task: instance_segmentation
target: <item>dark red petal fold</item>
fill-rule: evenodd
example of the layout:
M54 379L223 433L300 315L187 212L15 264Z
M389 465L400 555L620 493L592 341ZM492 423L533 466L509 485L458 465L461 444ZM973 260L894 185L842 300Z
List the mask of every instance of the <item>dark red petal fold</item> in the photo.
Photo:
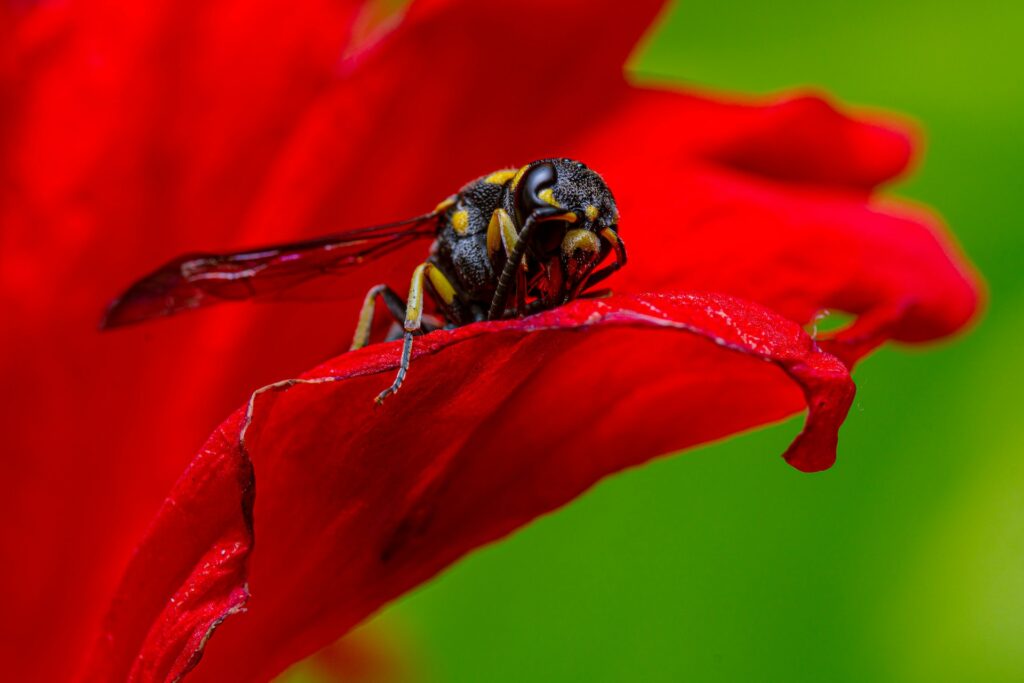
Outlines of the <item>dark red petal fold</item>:
M92 681L131 675L147 680L172 679L195 662L210 631L241 609L248 589L247 613L229 619L217 633L195 675L206 680L264 680L338 637L385 603L427 579L475 547L494 540L574 498L603 477L656 456L782 418L805 406L810 410L804 429L785 454L791 465L806 471L824 469L834 462L837 432L855 392L843 362L820 351L801 327L757 305L719 295L642 295L579 302L526 319L473 325L417 339L410 377L400 393L375 410L372 397L392 379L399 348L396 343L376 345L340 356L303 377L264 388L219 428L175 487L132 562L88 671Z

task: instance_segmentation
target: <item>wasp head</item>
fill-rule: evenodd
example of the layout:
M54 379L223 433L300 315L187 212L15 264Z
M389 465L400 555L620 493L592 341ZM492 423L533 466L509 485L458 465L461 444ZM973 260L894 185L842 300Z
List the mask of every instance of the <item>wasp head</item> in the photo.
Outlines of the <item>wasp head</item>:
M534 274L533 284L539 295L549 306L564 303L579 295L587 285L598 264L612 251L616 253L619 266L625 259L617 233L618 212L612 193L599 175L581 162L565 158L538 160L520 169L512 183L510 197L517 224L522 227L531 216L537 224L531 235L527 249L530 269Z

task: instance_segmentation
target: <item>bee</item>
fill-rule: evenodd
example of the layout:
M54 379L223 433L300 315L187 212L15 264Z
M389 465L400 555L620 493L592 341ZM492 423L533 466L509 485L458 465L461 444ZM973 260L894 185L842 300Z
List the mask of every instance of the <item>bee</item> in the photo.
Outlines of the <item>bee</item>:
M456 327L475 322L522 316L559 306L576 298L596 294L592 287L626 264L626 249L618 233L619 216L613 195L601 177L582 163L566 157L537 160L519 168L503 169L474 180L438 204L433 211L403 221L346 231L315 239L230 253L190 254L178 257L133 284L109 306L100 328L113 328L215 304L277 294L315 277L340 273L381 257L416 240L434 238L426 260L414 269L407 296L404 300L385 282L367 291L350 348L354 350L369 344L377 300L381 300L398 324L403 342L400 365L392 384L375 398L378 405L400 388L408 372L415 336L442 327ZM438 316L425 314L425 300L430 297ZM610 254L615 254L611 262L599 268Z

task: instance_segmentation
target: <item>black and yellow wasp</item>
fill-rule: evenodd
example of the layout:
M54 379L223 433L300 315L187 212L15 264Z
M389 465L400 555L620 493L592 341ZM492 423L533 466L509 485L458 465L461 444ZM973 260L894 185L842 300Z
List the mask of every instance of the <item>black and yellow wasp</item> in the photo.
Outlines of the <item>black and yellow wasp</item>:
M600 176L581 162L566 158L536 160L518 169L504 169L470 182L429 213L400 222L346 231L307 241L223 254L190 254L175 259L140 280L110 305L101 327L110 328L206 306L218 302L273 295L319 275L334 274L365 263L421 238L434 237L427 259L415 269L405 302L388 284L377 285L367 292L352 344L354 350L369 343L375 305L378 296L400 324L404 341L400 367L392 385L376 397L378 403L399 389L408 370L414 336L442 325L455 327L474 322L528 314L560 305L576 298L626 263L626 252L618 233L618 211L612 194ZM434 300L441 320L424 314L424 297ZM597 266L612 252L615 260L598 270Z

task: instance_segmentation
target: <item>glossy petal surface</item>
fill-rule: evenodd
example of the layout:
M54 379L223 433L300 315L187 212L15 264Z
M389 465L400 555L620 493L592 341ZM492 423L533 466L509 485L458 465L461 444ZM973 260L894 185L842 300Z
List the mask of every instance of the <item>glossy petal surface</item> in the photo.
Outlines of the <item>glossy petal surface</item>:
M93 678L173 679L193 663L208 632L240 609L247 590L253 594L245 613L227 621L196 675L209 680L263 680L336 638L386 602L422 582L476 546L490 542L574 498L603 477L656 456L783 417L808 405L807 425L785 454L791 464L806 471L827 468L835 457L837 432L853 398L853 385L842 362L820 351L799 326L756 305L717 295L650 295L578 302L537 316L432 333L416 343L411 377L401 392L377 410L371 399L395 370L399 345L381 344L341 356L297 380L275 384L256 393L249 405L220 426L173 491L130 568L92 670Z

